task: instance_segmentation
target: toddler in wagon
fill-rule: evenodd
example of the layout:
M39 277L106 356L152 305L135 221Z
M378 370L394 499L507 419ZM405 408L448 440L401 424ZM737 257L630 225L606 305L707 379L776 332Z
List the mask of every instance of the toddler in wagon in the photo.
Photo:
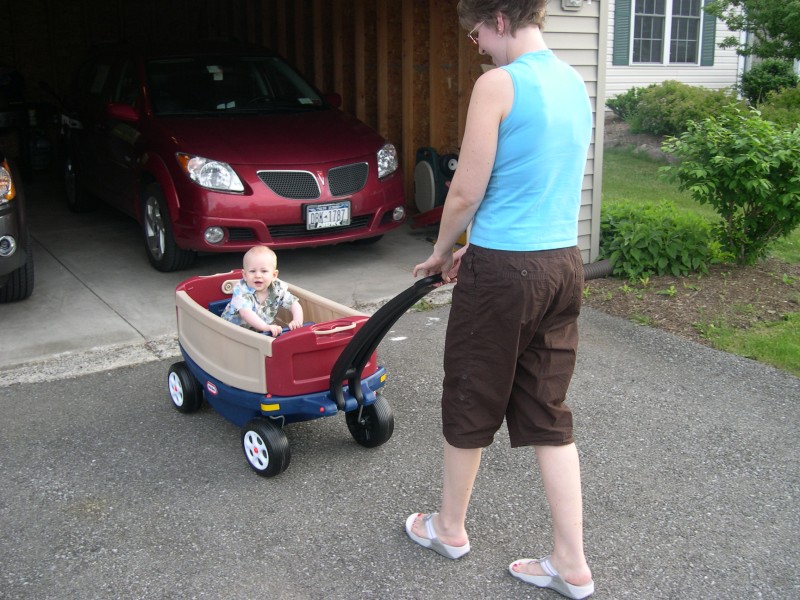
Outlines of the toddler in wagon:
M282 326L273 323L280 307L286 307L291 311L292 319L288 326L292 331L303 325L303 310L297 297L290 293L286 284L278 279L277 256L271 249L265 246L255 246L243 255L243 279L234 285L232 296L221 317L229 322L261 332L266 332L278 337L282 331Z

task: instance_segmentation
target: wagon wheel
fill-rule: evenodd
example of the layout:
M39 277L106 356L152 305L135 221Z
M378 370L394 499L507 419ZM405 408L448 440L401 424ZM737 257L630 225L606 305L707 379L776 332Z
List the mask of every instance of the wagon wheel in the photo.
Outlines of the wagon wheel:
M392 437L394 425L393 414L390 405L382 396L378 395L375 402L362 408L360 418L358 409L345 413L348 428L353 437L360 445L370 448L380 446Z
M197 411L201 406L203 398L203 394L202 390L184 362L176 362L169 368L168 383L169 393L174 407L179 411L183 413L189 413Z
M245 456L251 468L263 477L272 477L281 473L289 466L291 455L288 439L282 429L266 419L256 418L248 422L242 430L242 445Z

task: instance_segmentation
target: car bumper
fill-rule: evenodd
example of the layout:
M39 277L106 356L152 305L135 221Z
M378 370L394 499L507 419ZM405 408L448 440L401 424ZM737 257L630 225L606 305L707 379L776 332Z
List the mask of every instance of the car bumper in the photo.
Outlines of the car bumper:
M349 197L337 198L322 198L305 201L262 196L256 184L243 195L209 192L192 185L178 191L180 208L173 222L173 231L177 244L183 248L206 252L229 252L246 250L257 244L267 244L274 248L296 248L329 245L380 236L402 224L406 217L395 220L394 211L405 206L402 178L398 171L381 183ZM345 226L308 230L304 218L304 206L330 203L349 199L351 208L350 224ZM203 234L211 227L223 228L223 239L218 243L209 243Z

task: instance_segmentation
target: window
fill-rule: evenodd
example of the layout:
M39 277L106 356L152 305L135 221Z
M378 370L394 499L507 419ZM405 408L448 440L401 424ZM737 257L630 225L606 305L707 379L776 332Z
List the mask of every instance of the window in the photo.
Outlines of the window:
M715 19L703 11L704 0L615 0L613 65L647 64L654 65L673 65L677 64L713 66L715 37Z
M632 63L698 63L701 15L701 7L700 0L635 0L634 17L634 28L632 58ZM669 53L668 60L663 53L668 47Z

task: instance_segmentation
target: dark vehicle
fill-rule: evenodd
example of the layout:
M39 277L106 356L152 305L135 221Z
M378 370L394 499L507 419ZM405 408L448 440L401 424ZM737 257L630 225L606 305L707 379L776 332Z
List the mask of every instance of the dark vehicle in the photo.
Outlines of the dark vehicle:
M259 243L278 249L317 246L359 240L374 242L405 219L403 183L395 147L357 119L338 110L339 95L323 96L280 57L264 49L214 44L170 49L112 47L96 53L78 72L74 92L64 102L62 113L64 168L68 205L75 211L87 210L97 197L139 220L150 262L159 271L175 271L191 265L197 252L242 252Z
M24 193L18 173L6 159L5 155L0 150L0 302L11 302L26 299L32 294L34 285L34 262L25 211L25 200Z

